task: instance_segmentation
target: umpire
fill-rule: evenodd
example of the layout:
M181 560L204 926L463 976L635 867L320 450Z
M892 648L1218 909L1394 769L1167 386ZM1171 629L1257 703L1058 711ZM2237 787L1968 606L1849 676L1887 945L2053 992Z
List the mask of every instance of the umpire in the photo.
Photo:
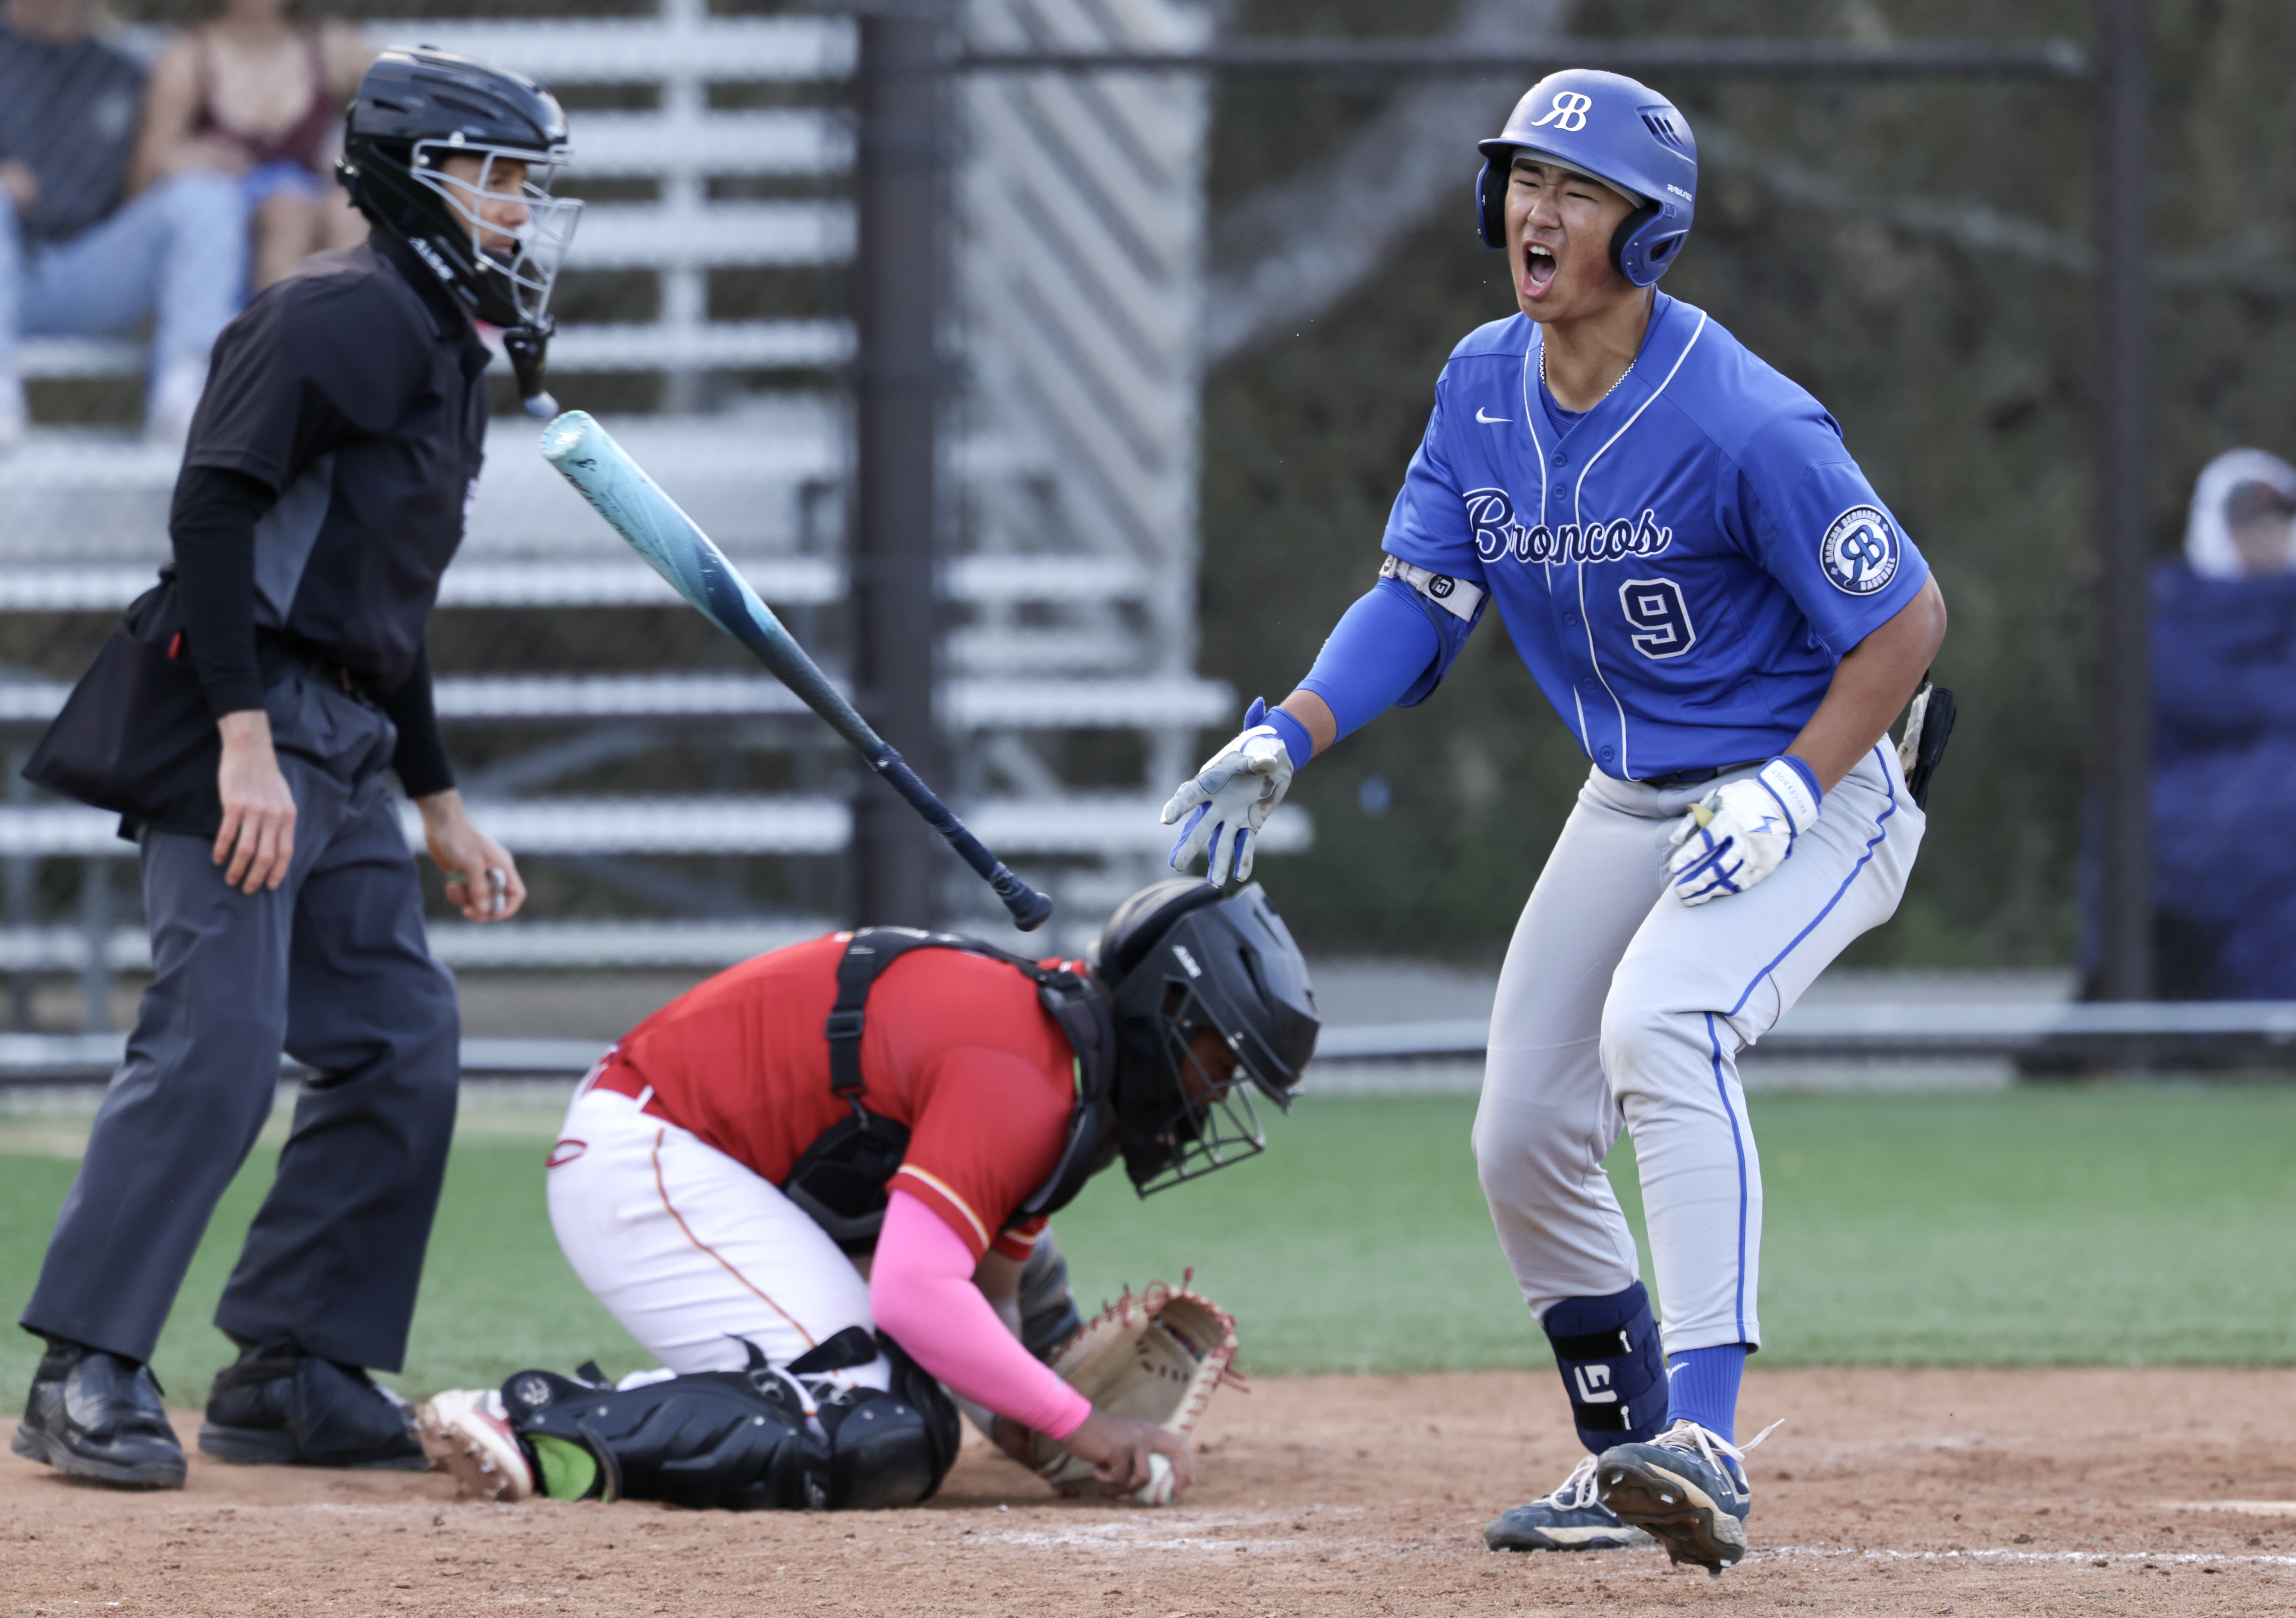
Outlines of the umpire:
M131 1487L181 1487L186 1465L147 1361L214 1207L271 1113L283 1049L311 1070L276 1174L215 1317L242 1353L216 1380L199 1442L228 1461L422 1467L404 1405L366 1374L399 1367L455 1113L459 1023L452 977L428 954L419 880L384 776L390 768L416 803L449 900L473 922L507 919L526 896L513 860L464 811L439 737L424 637L441 575L458 546L484 449L487 353L473 322L504 327L534 347L547 334L546 300L580 203L547 197L548 176L568 158L564 117L553 97L518 74L441 52L387 52L364 78L350 112L340 177L373 226L364 247L317 256L261 294L223 333L190 437L169 522L176 561L116 631L26 768L32 780L124 816L122 832L139 842L154 974L20 1324L48 1340L12 1448L70 1474Z

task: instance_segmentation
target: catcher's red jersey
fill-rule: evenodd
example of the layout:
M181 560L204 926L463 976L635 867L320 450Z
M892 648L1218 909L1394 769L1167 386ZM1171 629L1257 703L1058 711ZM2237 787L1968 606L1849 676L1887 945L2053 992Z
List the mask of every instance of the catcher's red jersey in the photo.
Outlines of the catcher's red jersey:
M1013 1258L1025 1258L1043 1220L1012 1223L1014 1208L1054 1174L1064 1140L1074 1095L1071 1047L1028 978L1008 965L950 949L922 949L906 953L882 972L869 994L861 1056L868 1110L911 1129L908 1154L890 1185L925 1202L980 1255L992 1244ZM621 1041L612 1060L648 1085L669 1120L778 1186L809 1144L848 1113L831 1090L825 1023L835 999L835 971L849 935L834 934L760 956L709 979L647 1019Z

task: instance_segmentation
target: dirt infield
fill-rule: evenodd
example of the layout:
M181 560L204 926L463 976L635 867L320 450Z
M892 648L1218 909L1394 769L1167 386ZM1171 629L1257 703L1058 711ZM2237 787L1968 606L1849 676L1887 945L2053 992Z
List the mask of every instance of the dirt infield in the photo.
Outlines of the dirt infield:
M1160 1512L1056 1501L1011 1464L975 1443L931 1507L904 1513L727 1516L639 1505L495 1507L457 1502L443 1477L234 1469L195 1458L186 1491L135 1496L75 1485L17 1458L0 1455L0 1614L457 1614L509 1608L599 1614L1142 1614L1155 1618L1419 1612L1520 1614L1803 1608L1884 1614L2296 1614L2296 1371L1951 1372L1868 1370L1751 1373L1742 1411L1751 1431L1783 1416L1788 1423L1756 1456L1755 1555L1719 1580L1645 1550L1580 1557L1487 1554L1479 1530L1494 1512L1558 1481L1575 1458L1551 1375L1275 1379L1215 1400L1203 1441L1203 1482L1184 1504Z

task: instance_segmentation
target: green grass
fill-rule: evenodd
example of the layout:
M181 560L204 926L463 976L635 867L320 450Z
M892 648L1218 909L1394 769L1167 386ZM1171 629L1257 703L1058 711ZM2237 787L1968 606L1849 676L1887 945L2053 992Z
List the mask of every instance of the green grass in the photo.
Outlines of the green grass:
M489 1117L459 1135L450 1163L410 1338L406 1375L390 1379L409 1393L498 1383L516 1370L540 1364L563 1369L594 1355L621 1371L651 1363L607 1312L579 1285L558 1249L545 1208L542 1160L558 1115L537 1109L528 1117ZM209 1381L234 1351L211 1324L214 1309L276 1163L275 1143L257 1150L223 1198L153 1356L153 1366L174 1404L203 1402ZM52 1156L0 1156L0 1299L13 1316L31 1294L53 1219L78 1164ZM0 1409L19 1409L41 1345L27 1334L0 1331Z
M1751 1103L1769 1188L1763 1303L1769 1364L2296 1364L2296 1088L2146 1086L1981 1094L1767 1096ZM1199 1283L1240 1315L1248 1370L1272 1372L1491 1367L1543 1364L1546 1356L1499 1256L1467 1151L1470 1099L1335 1097L1305 1101L1292 1118L1273 1120L1267 1155L1141 1203L1117 1175L1104 1178L1058 1221L1085 1304L1193 1264ZM557 1252L544 1213L539 1147L555 1121L537 1113L511 1133L467 1131L456 1146L401 1385L412 1391L494 1382L525 1364L567 1367L593 1355L614 1371L644 1363L635 1345L580 1289ZM266 1149L233 1185L192 1272L155 1361L176 1400L195 1400L227 1351L207 1320L270 1170ZM52 1220L75 1165L53 1157L0 1156L0 1293L14 1306L29 1294ZM37 1344L14 1335L0 1343L0 1400L20 1400ZM1630 1214L1637 1212L1631 1156L1623 1144L1611 1165Z
M1961 1094L1757 1096L1750 1105L1767 1174L1763 1273L1764 1364L2296 1363L2296 1088L2176 1086ZM1267 1156L1138 1204L1120 1185L1101 1181L1061 1223L1086 1296L1193 1261L1201 1283L1242 1318L1247 1363L1268 1370L1468 1368L1545 1363L1546 1356L1497 1250L1468 1153L1472 1099L1361 1097L1302 1104L1294 1118L1276 1121ZM1631 1150L1623 1141L1609 1165L1629 1216L1641 1228Z

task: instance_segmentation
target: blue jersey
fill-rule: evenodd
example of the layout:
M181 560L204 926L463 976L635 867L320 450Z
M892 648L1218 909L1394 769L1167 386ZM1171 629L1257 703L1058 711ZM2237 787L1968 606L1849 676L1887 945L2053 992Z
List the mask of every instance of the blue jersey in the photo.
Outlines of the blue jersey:
M1612 393L1559 432L1540 396L1538 324L1521 316L1480 328L1456 347L1437 385L1437 405L1390 518L1382 547L1398 559L1485 589L1538 685L1603 773L1635 780L1769 758L1783 751L1815 711L1841 655L1907 604L1929 569L1847 451L1837 425L1806 391L1759 360L1701 309L1659 293L1638 358Z

